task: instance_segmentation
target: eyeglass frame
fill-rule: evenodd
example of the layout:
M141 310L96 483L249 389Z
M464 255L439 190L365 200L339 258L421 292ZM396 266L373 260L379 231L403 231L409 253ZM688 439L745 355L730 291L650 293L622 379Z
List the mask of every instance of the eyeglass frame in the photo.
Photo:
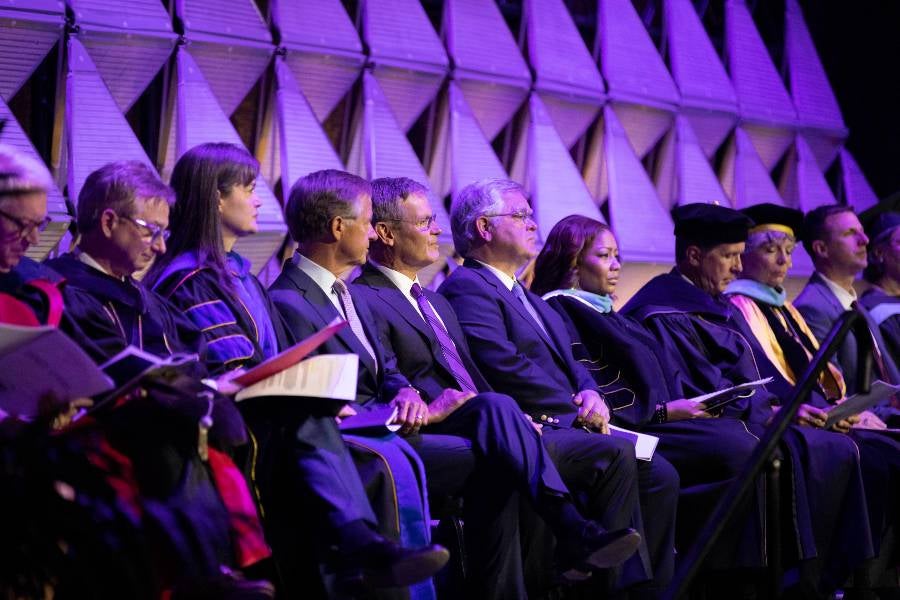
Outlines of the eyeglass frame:
M41 221L33 222L27 222L20 218L10 214L0 209L0 215L14 224L18 229L18 234L20 238L24 238L36 231L41 232L45 231L46 229L52 221L51 216L45 216Z
M529 220L536 224L533 211L529 214L528 210L523 209L514 212L506 213L484 214L482 216L490 218L495 217L505 217L503 216L511 217L524 223Z
M129 221L140 227L142 227L149 231L149 234L142 232L142 237L149 235L151 244L155 243L160 237L164 242L168 241L172 231L154 223L145 220L123 215L116 214L118 217Z
M433 225L437 224L437 215L433 213L427 217L414 221L406 219L397 219L395 218L383 219L382 222L390 222L405 223L413 225L417 230L422 232L429 231ZM424 227L420 224L425 222Z

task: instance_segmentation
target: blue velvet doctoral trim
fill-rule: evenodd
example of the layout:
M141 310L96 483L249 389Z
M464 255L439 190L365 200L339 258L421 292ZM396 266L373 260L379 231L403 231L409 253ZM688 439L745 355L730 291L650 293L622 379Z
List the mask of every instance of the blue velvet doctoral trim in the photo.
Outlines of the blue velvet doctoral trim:
M567 296L575 298L585 303L594 309L601 313L611 313L613 305L613 300L611 296L607 294L601 295L573 288L568 289L560 289L549 292L542 297L545 301L555 296Z
M777 289L757 281L749 279L737 279L729 284L725 290L725 294L738 294L746 296L772 306L781 307L785 304L787 297L786 289Z
M258 342L264 358L269 358L278 354L278 340L267 307L267 303L251 271L251 262L234 251L226 253L226 263L240 298L256 323L258 331Z

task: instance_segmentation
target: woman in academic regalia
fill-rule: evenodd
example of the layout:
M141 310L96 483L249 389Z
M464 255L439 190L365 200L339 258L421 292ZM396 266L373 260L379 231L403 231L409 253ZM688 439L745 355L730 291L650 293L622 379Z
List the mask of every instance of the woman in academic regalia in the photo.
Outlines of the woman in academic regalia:
M251 430L255 446L253 472L267 516L267 534L273 546L286 596L315 594L307 567L310 563L311 540L297 530L328 540L335 539L340 553L348 549L346 542L371 543L373 533L368 526L354 529L355 535L345 534L344 506L351 505L366 520L371 511L359 486L366 485L372 505L380 507L377 533L407 546L420 546L428 542L427 502L424 492L424 471L414 451L400 438L355 440L354 436L343 436L355 459L366 464L374 462L371 487L347 472L345 489L317 479L347 466L339 438L332 436L334 420L316 411L313 418L303 404L264 398L241 402L240 407ZM267 292L251 270L251 262L234 250L238 241L258 232L257 219L261 202L255 191L260 164L244 149L229 143L206 143L190 149L176 162L170 182L177 196L170 217L171 233L165 254L155 263L147 277L148 284L182 310L206 337L208 370L216 376L241 368L251 368L290 346L294 342ZM429 580L412 587L414 598L432 598L434 593ZM304 505L314 512L304 515ZM350 489L358 495L335 490Z
M686 400L680 377L666 356L666 351L639 322L616 313L612 307L620 270L617 242L611 230L602 223L579 214L562 219L550 232L535 265L535 274L531 289L540 295L564 317L571 334L575 356L585 364L594 377L612 411L614 424L652 434L660 438L657 450L677 468L681 481L675 545L683 552L687 551L719 497L739 473L758 441L741 420L733 418L713 418L702 407ZM758 486L756 495L750 495L705 562L708 570L742 567L760 567L765 565L762 488Z
M757 223L750 231L742 259L743 269L741 277L730 284L726 290L729 300L741 315L740 324L750 337L754 337L765 356L758 359L761 368L774 378L771 388L779 390L779 396L786 397L807 368L812 357L819 348L819 343L801 314L786 297L786 292L782 285L792 265L792 255L802 222L802 212L764 202L742 211ZM886 548L893 548L895 534L889 532L896 526L900 494L898 475L900 467L900 443L891 434L872 431L885 429L884 423L872 412L866 411L861 415L834 425L834 431L849 432L859 448L861 469L864 481L870 527L875 551L879 551L881 542L889 542ZM819 429L825 421L824 412L845 395L846 389L842 372L830 362L818 379L809 399L798 411L797 424ZM893 560L893 556L882 556L881 565ZM889 533L892 540L884 539Z
M861 295L860 302L867 310L879 328L886 347L884 351L889 353L896 365L900 363L900 213L893 211L881 214L868 229L869 239L868 265L863 276L872 286Z

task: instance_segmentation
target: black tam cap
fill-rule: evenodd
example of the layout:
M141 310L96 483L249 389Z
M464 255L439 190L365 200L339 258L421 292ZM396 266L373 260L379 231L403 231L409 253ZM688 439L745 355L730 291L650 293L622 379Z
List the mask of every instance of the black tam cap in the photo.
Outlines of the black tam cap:
M803 220L803 215L802 211L770 203L761 203L742 210L741 212L752 220L755 224L751 229L751 233L770 230L782 231L791 235L796 239L800 239Z
M867 229L867 233L872 243L877 243L888 237L895 228L900 226L900 212L891 211L883 213L876 217Z
M707 246L736 243L746 241L748 230L753 224L752 220L740 212L720 205L697 203L693 203L677 207L671 212L675 223L674 233L677 238L687 240Z

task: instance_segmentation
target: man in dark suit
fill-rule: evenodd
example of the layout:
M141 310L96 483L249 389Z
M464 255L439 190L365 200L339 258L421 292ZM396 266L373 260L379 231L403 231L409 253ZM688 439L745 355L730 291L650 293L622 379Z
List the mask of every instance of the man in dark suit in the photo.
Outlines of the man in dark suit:
M442 296L422 288L417 279L418 271L434 262L438 256L437 236L441 233L429 204L427 188L409 178L378 179L373 184L373 221L377 235L370 260L353 286L365 299L377 320L383 344L397 359L398 368L421 393L428 404L428 424L422 431L460 435L471 440L480 455L497 457L491 479L506 478L524 494L563 542L587 524L577 511L558 472L525 414L508 395L493 393L471 358L462 331L450 306ZM615 564L626 558L638 544L638 535L634 533L607 549L607 564Z
M678 491L678 473L660 456L637 465L630 442L603 434L608 433L609 411L589 373L572 355L570 338L560 316L539 298L521 287L514 274L536 254L536 225L522 187L512 181L490 180L470 185L455 198L450 212L455 249L466 259L464 265L453 272L439 289L456 313L475 361L493 389L511 396L537 421L545 424L543 441L569 488L578 496L588 516L601 520L607 527L623 525L633 507L637 524L641 521L633 490L611 489L620 469L637 470L641 504L644 509L645 537L655 573L649 586L661 590L672 576L674 520ZM640 580L641 574L630 574L626 566L625 582Z
M840 315L858 305L853 282L867 265L867 245L869 241L858 218L849 206L827 205L814 209L804 217L803 244L816 269L794 303L820 342L826 337ZM845 378L848 394L856 393L859 379L857 360L858 339L852 331L845 339L835 358ZM891 354L880 350L887 348L878 328L866 314L880 357L875 362L875 377L900 384L900 374ZM884 406L880 416L888 417L889 408Z
M397 370L395 357L383 349L375 323L363 296L346 288L337 277L351 268L364 262L371 234L371 193L367 182L349 174L332 170L310 174L297 182L291 192L286 212L292 237L298 242L298 251L271 288L273 300L291 329L301 336L320 328L341 313L351 324L323 346L322 353L356 353L360 358L358 401L365 408L391 403L398 409L398 421L423 460L432 496L463 495L469 563L469 590L473 597L521 597L523 590L518 544L517 503L514 484L504 480L505 472L498 476L496 463L530 473L541 472L538 466L542 456L531 447L526 455L519 456L497 446L516 425L521 436L536 438L536 434L517 411L496 414L496 419L472 419L473 426L425 434L418 433L430 418L438 421L463 407L474 395L470 390L445 395L437 406L429 407L409 380ZM636 547L636 533L628 531L607 533L586 523L575 513L585 531L578 531L567 548L570 567L607 566L601 561L622 560ZM561 505L565 489L557 476L554 485ZM473 423L482 423L486 429L477 432ZM545 475L552 481L555 473L549 470ZM560 519L567 518L561 509Z

